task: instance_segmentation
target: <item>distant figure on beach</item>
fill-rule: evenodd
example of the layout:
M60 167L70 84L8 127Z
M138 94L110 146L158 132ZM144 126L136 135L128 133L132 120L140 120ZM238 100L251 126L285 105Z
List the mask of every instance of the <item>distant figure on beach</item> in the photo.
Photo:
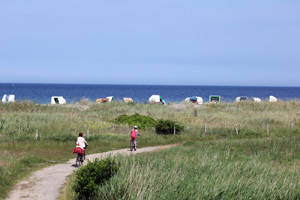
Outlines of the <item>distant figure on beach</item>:
M160 103L163 105L166 103L165 100L164 101L161 97L160 99Z
M131 132L131 140L135 141L134 142L135 148L135 152L137 149L137 145L136 138L138 133L139 137L140 135L138 131L138 126L134 126L134 128Z

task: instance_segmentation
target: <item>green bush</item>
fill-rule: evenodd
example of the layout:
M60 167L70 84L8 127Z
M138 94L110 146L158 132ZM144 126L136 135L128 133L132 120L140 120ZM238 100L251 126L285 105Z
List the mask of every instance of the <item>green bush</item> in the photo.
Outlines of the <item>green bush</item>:
M184 129L184 127L178 124L177 123L170 120L165 120L161 119L159 120L158 120L155 127L157 135L158 134L163 134L165 135L170 134L174 134L174 126L176 130L176 134L177 134L183 131Z
M97 189L99 185L103 184L106 180L110 179L117 171L119 167L118 165L113 158L110 157L102 160L96 159L93 163L89 161L87 165L80 168L76 175L75 183L74 185L74 189L80 200L81 199L88 199L94 196Z
M144 116L137 113L136 114L129 116L125 114L122 115L113 120L114 123L121 124L127 124L132 127L136 125L137 126L141 129L145 129L153 127L156 125L156 122L152 117L148 116Z

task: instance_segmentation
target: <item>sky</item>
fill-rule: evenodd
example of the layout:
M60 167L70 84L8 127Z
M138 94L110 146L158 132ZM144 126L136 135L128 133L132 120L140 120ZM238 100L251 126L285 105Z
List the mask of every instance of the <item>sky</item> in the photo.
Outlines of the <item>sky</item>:
M125 0L104 1L100 0L53 0L49 1L33 0L0 0L0 83L65 83L88 84L139 84L162 85L209 85L232 86L300 86L300 0L253 0L249 1L233 0L217 0L213 1L205 0L153 0L149 1Z

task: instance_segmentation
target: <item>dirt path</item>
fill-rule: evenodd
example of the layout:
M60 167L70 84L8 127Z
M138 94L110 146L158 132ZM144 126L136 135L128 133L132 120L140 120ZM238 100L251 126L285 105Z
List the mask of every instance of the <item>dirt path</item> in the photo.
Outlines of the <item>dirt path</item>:
M6 200L17 200L21 199L28 200L55 200L59 195L59 190L65 183L67 179L66 177L71 174L77 169L75 165L75 158L68 161L67 163L54 165L32 173L28 179L29 180L24 180L18 183L15 187L11 192L9 196ZM138 153L156 151L162 149L169 148L176 145L168 145L164 146L150 147L141 148L136 151L132 152L127 149L118 150L96 154L87 155L86 158L92 161L96 158L104 158L110 155L120 154L127 155L136 154Z

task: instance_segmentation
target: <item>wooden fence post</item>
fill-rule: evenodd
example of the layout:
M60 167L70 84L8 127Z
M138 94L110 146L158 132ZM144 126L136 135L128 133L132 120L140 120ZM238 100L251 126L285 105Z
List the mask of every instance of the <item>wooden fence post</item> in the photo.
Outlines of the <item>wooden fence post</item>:
M87 130L87 138L89 138L89 130Z
M237 136L238 134L238 129L236 124L235 128Z
M207 132L207 128L206 123L204 129L205 135Z
M38 130L36 130L36 140L38 140Z
M267 122L267 134L269 134L269 124Z
M176 129L174 125L174 135L176 135Z
M291 122L291 130L293 130L293 126L294 126L293 122Z

